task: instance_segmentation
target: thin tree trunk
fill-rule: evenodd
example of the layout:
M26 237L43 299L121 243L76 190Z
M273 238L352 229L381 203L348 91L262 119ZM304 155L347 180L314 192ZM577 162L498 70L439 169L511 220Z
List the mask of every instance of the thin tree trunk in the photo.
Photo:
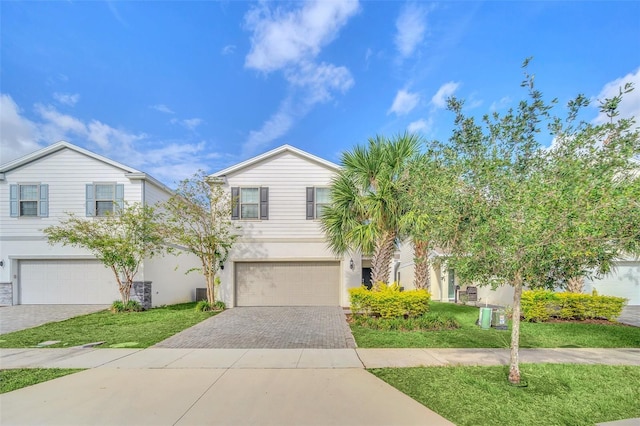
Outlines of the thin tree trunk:
M514 286L513 310L511 339L510 358L510 364L508 380L513 384L520 384L521 376L519 366L519 347L520 327L521 305L521 298L523 287L522 278L517 275Z
M395 248L395 233L389 232L377 240L372 258L372 268L371 275L373 288L378 288L379 283L388 283L389 281L390 268Z
M420 240L413 240L414 258L414 287L417 289L425 289L430 290L429 264L428 257L428 242Z

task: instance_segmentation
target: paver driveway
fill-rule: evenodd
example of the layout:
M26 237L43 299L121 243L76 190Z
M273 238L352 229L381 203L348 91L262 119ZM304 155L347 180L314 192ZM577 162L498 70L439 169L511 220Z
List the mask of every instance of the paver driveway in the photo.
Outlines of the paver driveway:
M355 343L342 308L338 307L238 307L225 311L155 345L155 347L172 348L322 348L328 349L355 348Z
M7 333L38 326L46 323L65 320L77 316L83 315L102 310L107 309L109 305L15 305L0 307L0 334Z

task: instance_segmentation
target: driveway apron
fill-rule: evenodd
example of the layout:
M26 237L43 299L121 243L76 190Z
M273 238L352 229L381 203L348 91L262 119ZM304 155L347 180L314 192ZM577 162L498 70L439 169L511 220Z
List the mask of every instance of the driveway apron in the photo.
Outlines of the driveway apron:
M0 334L8 333L38 326L47 323L61 321L74 317L100 311L108 308L108 305L16 305L0 307Z
M631 325L638 327L640 327L640 305L634 305L630 306L624 306L621 316L617 318L617 321L624 324Z
M355 348L355 343L342 308L338 307L239 307L227 310L155 345L155 347L170 348L244 348L249 349L272 348L282 349L309 348L328 349Z

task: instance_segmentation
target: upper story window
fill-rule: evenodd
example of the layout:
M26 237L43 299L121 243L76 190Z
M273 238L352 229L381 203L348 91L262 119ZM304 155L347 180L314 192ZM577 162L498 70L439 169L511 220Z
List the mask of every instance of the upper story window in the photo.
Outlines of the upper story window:
M37 183L26 183L24 184L14 184L10 185L10 217L48 217L48 185Z
M268 220L268 187L231 187L233 207L232 210L232 219L235 220Z
M307 196L306 201L307 205L306 212L306 219L319 219L322 215L324 209L330 202L330 188L322 187L308 187L306 193Z
M112 183L95 183L86 185L86 215L91 216L102 217L115 212L124 207L124 185Z

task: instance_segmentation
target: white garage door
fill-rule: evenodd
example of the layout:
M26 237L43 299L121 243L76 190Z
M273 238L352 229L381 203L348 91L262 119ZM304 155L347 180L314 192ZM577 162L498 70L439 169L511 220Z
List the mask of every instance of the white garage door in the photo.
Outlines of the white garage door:
M596 289L599 294L622 297L629 299L628 305L640 305L640 262L636 261L627 261L625 262L616 262L615 267L611 272L601 279L595 279L586 282L591 285L591 289Z
M339 306L340 262L319 262L267 262L235 263L236 306Z
M103 264L95 260L21 260L19 264L20 304L108 304L120 299L116 281L111 270L107 269Z

